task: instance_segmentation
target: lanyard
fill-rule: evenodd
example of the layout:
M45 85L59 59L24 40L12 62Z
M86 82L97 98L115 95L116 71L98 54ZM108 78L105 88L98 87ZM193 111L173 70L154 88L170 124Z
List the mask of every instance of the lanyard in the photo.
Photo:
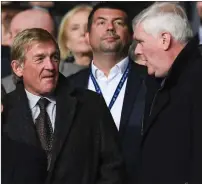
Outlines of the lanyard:
M128 76L129 70L130 70L129 63L128 64L128 65L118 85L115 91L108 107L111 111L111 109L115 102L125 82ZM100 88L95 78L92 73L92 71L91 69L90 76L92 81L94 85L95 89L98 94L102 95L101 89Z

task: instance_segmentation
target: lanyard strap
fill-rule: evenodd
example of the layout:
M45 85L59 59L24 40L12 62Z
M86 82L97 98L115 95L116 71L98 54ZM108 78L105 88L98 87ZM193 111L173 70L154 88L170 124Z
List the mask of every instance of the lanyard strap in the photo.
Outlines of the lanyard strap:
M120 81L119 82L119 83L115 91L108 107L111 111L111 109L113 106L123 86L125 82L128 77L129 69L130 71L129 62L128 65ZM95 78L92 73L92 69L91 68L90 76L95 88L96 92L101 95L102 95L102 92Z

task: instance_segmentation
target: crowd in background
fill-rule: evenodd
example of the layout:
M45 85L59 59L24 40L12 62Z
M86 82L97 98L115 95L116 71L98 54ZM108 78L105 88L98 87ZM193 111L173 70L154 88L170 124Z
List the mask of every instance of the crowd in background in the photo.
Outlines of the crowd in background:
M75 184L80 183L84 184L93 183L129 184L182 183L200 184L202 180L200 172L202 168L201 120L202 100L201 95L202 89L200 84L202 79L202 2L161 2L157 3L149 2L95 2L90 2L17 2L2 2L1 72L3 139L3 155L4 159L3 168L3 183L8 184L9 180L26 182L33 179L33 183L61 184L66 183ZM30 163L32 168L26 169ZM24 157L26 161L19 162Z
M35 27L42 28L50 32L58 42L60 49L61 55L60 72L64 74L66 77L75 73L87 67L92 59L92 54L91 49L86 40L85 35L87 28L87 20L89 13L94 5L99 2L35 2L9 2L3 1L2 4L1 20L2 24L1 41L1 76L2 82L7 92L10 92L16 88L12 81L10 62L10 48L13 39L17 33L27 28L33 28ZM187 11L188 17L192 25L194 32L202 32L200 24L201 8L200 1L198 4L195 2L180 2ZM152 2L125 2L121 4L126 7L127 7L129 14L133 17L144 8L150 5ZM135 61L135 57L133 51L136 43L133 43L129 52L130 57ZM144 61L139 59L137 55L136 62L144 64Z

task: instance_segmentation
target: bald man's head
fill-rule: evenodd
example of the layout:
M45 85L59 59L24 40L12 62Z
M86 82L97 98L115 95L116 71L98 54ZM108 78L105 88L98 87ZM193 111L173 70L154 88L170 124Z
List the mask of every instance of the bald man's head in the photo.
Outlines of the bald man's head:
M46 30L53 35L54 35L54 22L52 18L48 12L38 9L28 9L30 10L26 10L19 13L12 19L10 28L11 34L11 42L12 42L17 33L29 28L41 28Z

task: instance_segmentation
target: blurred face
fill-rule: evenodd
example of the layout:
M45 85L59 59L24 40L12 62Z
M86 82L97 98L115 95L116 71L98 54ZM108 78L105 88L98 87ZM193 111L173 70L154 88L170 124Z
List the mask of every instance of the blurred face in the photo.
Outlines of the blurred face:
M46 30L50 33L53 34L54 30L54 25L53 21L48 13L35 9L37 10L32 9L34 10L30 10L24 11L18 14L13 18L11 22L10 28L11 38L10 43L11 45L13 41L15 36L20 32L26 29L35 28L41 28Z
M127 16L124 11L113 9L102 8L97 10L94 14L93 18L90 32L88 34L90 44L94 52L109 53L118 53L123 52L124 49L128 48L132 38L127 25Z
M10 19L9 16L13 16L11 12L11 15L9 15L9 12L3 11L1 13L1 45L9 46L10 44L11 36L9 28L11 26L7 25L10 24L6 21L10 21L6 19Z
M82 11L75 13L70 19L66 25L66 29L65 27L66 33L67 42L66 44L67 48L73 53L86 53L91 52L91 50L90 46L87 41L86 37L87 25L89 13L89 11Z
M4 25L2 23L1 28L1 45L6 45L4 46L10 45L10 37L11 37L9 32L6 30Z
M165 60L166 56L165 55L164 49L162 47L162 39L158 38L160 37L155 38L151 35L146 33L143 28L141 24L140 24L135 28L133 38L137 41L137 45L135 49L135 55L142 60L144 60L146 66L147 66L149 75L155 75L155 77L162 77L166 76L167 73L170 67L170 66Z
M20 70L21 72L17 74L19 77L23 77L23 80L26 91L27 90L33 94L38 95L44 95L53 92L56 87L58 79L59 71L58 73L59 59L59 53L56 48L53 42L51 41L49 42L41 43L33 42L33 44L28 50L25 56L25 60L23 65L21 69Z
M198 13L201 19L202 19L202 1L198 2L197 1L197 5Z

